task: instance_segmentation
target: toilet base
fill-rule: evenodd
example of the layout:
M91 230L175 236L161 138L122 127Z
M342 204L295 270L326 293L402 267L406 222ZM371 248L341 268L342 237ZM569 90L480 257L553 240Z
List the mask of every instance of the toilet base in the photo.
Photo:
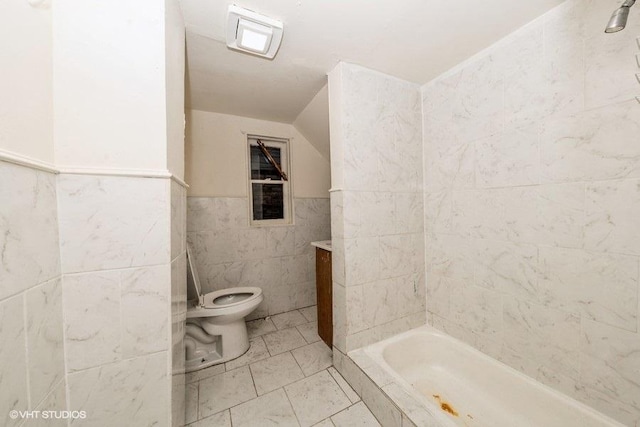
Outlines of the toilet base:
M189 320L202 328L210 335L216 336L219 338L212 343L208 344L200 342L188 334L184 339L193 341L187 347L194 347L187 350L187 359L185 365L185 371L190 372L202 369L238 358L248 351L250 345L244 318L225 324L216 324L211 322L211 318L198 318Z
M218 342L210 344L197 343L195 351L191 352L193 354L188 354L185 363L185 372L190 372L206 368L223 362Z

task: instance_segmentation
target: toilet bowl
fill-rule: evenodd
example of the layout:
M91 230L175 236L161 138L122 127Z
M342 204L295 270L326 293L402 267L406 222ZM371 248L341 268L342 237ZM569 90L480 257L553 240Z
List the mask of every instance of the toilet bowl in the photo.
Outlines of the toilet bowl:
M261 289L256 287L235 287L202 294L200 285L190 248L186 247L188 263L187 269L188 295L187 321L185 341L186 355L185 370L190 372L234 359L245 353L249 348L249 341L244 318L256 309L263 300L263 294Z

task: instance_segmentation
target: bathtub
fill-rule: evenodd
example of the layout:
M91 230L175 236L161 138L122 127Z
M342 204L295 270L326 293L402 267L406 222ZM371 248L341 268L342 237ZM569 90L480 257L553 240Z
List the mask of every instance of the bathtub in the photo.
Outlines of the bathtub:
M545 386L469 346L429 326L424 326L398 335L349 354L364 372L373 372L374 381L389 397L398 408L417 426L466 426L505 427L528 426L534 427L607 426L624 427L620 423L565 395ZM400 388L411 399L393 397ZM416 405L425 413L426 418L419 415Z

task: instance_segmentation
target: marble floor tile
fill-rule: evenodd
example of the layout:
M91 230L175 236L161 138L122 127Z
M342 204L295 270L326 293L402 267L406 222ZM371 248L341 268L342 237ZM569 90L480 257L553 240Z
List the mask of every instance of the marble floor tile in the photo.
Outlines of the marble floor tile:
M317 329L317 322L314 321L300 325L296 327L301 334L308 343L312 343L322 340L318 334Z
M201 370L190 372L186 374L186 382L187 384L191 383L217 375L225 372L225 364L218 364L220 365L215 365Z
M231 409L231 418L234 427L263 427L272 426L285 427L289 426L294 427L298 427L299 424L289 401L283 389L281 388L272 392L237 406Z
M246 366L230 371L200 381L199 398L199 417L204 418L252 399L257 396L249 368Z
M305 376L309 376L315 373L328 368L332 365L332 350L322 341L318 341L318 342L302 347L296 349L292 351L293 355Z
M263 339L261 336L250 339L250 347L248 351L241 356L226 363L225 367L227 371L261 360L268 358L270 355Z
M288 352L251 364L250 368L258 395L262 395L276 389L304 378L304 375L298 364L289 351Z
M366 427L371 427L380 426L380 425L374 416L363 402L360 402L346 409L331 417L333 424L337 427L355 427L359 426Z
M296 328L291 328L289 329L285 329L267 334L263 336L268 349L271 355L275 355L306 345L307 343Z
M277 329L273 323L270 319L258 319L251 321L247 322L247 329L249 337L250 338L263 335L267 333L276 331Z
M187 427L232 427L231 420L229 409L221 412L187 425Z
M357 393L353 389L342 376L334 367L329 367L327 370L343 391L347 396L352 403L355 403L361 400Z
M197 421L198 417L198 404L199 400L198 393L199 385L196 381L196 383L188 384L185 387L185 404L186 408L185 413L185 423L188 424Z
M303 316L299 311L295 310L271 316L271 319L275 325L278 330L281 330L294 327L308 322L305 316Z
M333 379L329 373L325 370L295 383L286 386L285 390L289 398L300 423L304 427L311 426L335 414L348 407L351 403L344 393Z
M305 317L306 323L279 331L271 320L261 320L247 323L248 329L258 334L250 338L251 346L247 353L232 361L187 374L186 397L186 427L291 426L340 427L350 425L379 425L358 395L332 366L331 351L316 334L317 322L311 322ZM296 311L303 316L305 311ZM270 351L277 353L271 357ZM295 315L290 318L301 318Z
M297 310L310 322L316 322L317 320L317 307L316 305L304 308Z

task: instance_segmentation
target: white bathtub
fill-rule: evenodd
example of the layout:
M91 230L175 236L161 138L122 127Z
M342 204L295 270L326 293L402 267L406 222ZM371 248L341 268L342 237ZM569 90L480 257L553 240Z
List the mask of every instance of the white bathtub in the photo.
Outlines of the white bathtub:
M514 427L518 426L549 427L623 426L617 422L569 397L541 384L511 368L487 356L466 344L428 326L423 326L364 348L364 354L388 373L391 379L430 413L436 423L443 426L459 426Z

